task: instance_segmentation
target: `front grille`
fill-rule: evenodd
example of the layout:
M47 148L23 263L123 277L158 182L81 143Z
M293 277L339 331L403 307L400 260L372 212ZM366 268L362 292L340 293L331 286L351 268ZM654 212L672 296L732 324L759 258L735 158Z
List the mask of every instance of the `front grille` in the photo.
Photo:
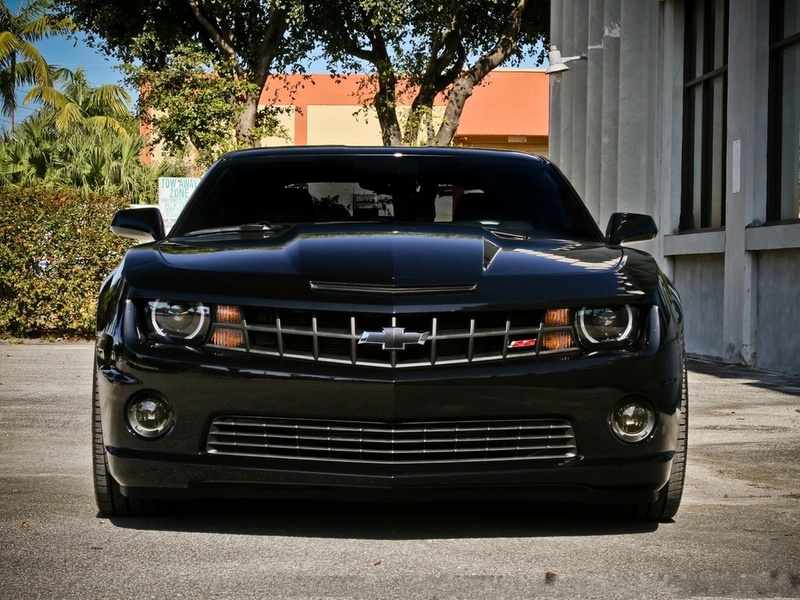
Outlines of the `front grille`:
M216 324L216 328L237 329L241 331L242 345L235 348L208 343L207 347L293 359L374 367L400 368L436 366L557 355L563 356L579 352L574 342L570 325L552 326L544 322L545 311L492 311L388 315L384 314L356 314L334 311L246 308L240 324Z
M391 424L370 422L297 420L226 416L214 419L209 432L206 448L209 453L233 456L375 464L453 463L528 460L563 462L576 456L576 445L572 428L568 421L556 419L513 421L430 422Z

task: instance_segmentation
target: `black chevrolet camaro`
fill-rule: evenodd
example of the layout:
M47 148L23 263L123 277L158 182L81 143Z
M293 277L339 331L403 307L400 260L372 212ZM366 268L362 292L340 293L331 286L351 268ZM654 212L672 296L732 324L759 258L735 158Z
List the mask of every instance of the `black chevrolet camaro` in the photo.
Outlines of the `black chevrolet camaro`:
M157 512L166 500L206 497L313 497L387 500L469 498L560 500L608 504L631 518L662 520L674 517L681 501L686 456L687 398L680 297L650 255L619 244L653 238L657 230L650 216L614 213L604 236L566 178L547 159L518 153L447 148L303 148L245 150L225 156L208 171L168 234L156 207L128 209L116 214L111 229L144 242L132 248L102 286L98 305L93 404L95 493L100 512L113 516Z

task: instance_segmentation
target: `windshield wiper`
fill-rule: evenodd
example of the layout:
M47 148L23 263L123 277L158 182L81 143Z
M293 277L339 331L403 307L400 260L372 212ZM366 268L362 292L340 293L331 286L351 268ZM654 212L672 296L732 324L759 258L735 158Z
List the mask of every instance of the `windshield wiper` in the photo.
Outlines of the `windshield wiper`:
M256 223L247 223L239 225L217 227L195 230L182 235L182 237L192 237L227 234L234 233L264 233L277 231L286 227L286 225L280 224L273 224L265 221Z

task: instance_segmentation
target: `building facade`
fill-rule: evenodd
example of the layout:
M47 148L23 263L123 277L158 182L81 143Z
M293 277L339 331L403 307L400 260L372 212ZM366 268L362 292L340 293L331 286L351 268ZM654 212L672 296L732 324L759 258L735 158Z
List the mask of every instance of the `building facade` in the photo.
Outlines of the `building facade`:
M787 373L800 374L800 336L794 334L800 322L800 0L557 0L552 3L551 38L565 56L586 53L589 60L569 63L570 70L551 78L550 158L565 172L603 224L616 210L651 213L657 219L661 234L646 245L672 277L685 302L687 350L692 354Z
M281 107L286 111L280 119L287 136L264 139L262 145L382 145L381 133L375 110L362 107L375 91L367 75L332 76L328 74L282 75L270 78L261 95L260 104ZM465 105L454 141L455 145L510 149L547 155L548 150L549 78L543 69L498 69L490 73L481 85L477 86ZM440 119L444 111L444 100L440 95L435 101L433 120ZM403 104L410 106L413 97L399 97L401 119Z

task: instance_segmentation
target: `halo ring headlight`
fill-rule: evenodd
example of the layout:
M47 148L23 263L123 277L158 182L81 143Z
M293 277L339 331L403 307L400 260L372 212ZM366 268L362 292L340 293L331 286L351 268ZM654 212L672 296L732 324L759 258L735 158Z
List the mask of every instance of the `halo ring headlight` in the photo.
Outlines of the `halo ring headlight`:
M168 301L159 299L149 302L150 323L154 332L162 338L176 338L186 340L202 339L208 331L210 324L210 309L200 302L190 302Z
M585 307L578 311L576 321L578 331L580 339L588 345L609 345L625 343L630 341L635 330L636 322L636 313L630 305L624 305L613 307Z

